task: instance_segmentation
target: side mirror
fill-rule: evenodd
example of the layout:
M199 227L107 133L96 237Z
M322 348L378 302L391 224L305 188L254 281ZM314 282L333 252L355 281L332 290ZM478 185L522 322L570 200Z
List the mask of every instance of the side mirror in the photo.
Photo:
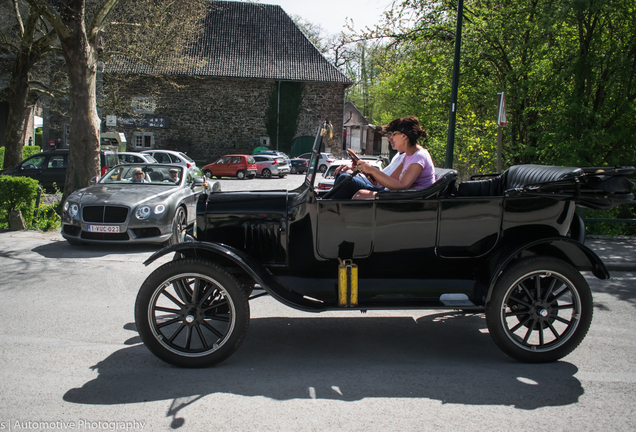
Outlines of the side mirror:
M96 176L92 177L90 181L91 185L95 185L100 179L100 177L99 176Z
M191 186L191 188L193 191L195 187L202 187L207 182L202 178L198 177L196 178L195 178Z

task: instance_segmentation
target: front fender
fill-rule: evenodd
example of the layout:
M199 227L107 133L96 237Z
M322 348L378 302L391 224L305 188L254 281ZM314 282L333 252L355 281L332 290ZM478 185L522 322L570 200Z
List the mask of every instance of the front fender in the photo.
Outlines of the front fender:
M181 253L185 255L204 259L214 263L215 257L223 264L229 261L238 266L268 293L277 300L286 305L301 310L311 312L318 312L325 309L320 302L312 301L281 285L271 274L268 270L243 251L221 243L190 241L188 242L180 243L161 249L149 257L143 264L147 266L164 255L172 253Z
M591 271L598 279L609 279L610 275L601 259L588 247L573 239L564 237L553 237L529 242L506 254L505 258L497 264L495 270L491 273L486 300L486 304L490 299L495 285L502 272L514 261L521 258L529 256L552 256L563 260L569 263L580 271Z

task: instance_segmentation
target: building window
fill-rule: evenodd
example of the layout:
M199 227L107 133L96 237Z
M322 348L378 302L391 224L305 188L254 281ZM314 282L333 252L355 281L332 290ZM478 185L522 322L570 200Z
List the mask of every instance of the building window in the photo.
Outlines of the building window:
M153 97L132 97L132 107L134 112L138 114L154 114L156 107L155 101Z
M134 148L138 150L146 150L154 148L154 137L152 132L134 132L133 137Z

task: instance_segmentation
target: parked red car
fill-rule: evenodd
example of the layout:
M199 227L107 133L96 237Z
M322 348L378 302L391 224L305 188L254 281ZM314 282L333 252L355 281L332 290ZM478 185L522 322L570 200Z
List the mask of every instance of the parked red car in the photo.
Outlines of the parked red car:
M213 163L203 166L203 174L208 178L217 177L236 177L240 179L253 178L256 176L257 169L255 159L249 155L237 155L225 155Z

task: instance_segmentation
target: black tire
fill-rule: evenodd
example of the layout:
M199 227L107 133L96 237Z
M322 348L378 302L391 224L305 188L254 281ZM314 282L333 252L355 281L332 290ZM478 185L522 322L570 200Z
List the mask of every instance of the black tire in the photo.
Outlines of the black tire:
M290 173L293 174L294 174L298 173L297 168L294 166L293 165L290 169Z
M263 178L267 178L267 179L271 178L272 174L270 170L266 168L264 169L263 169L261 174Z
M203 172L205 177L209 179L213 178L211 171L207 170L204 170Z
M172 225L172 235L166 243L167 245L171 245L176 244L182 242L187 225L187 218L186 213L183 207L178 207L173 218Z
M319 166L319 171L322 173L326 172L327 168L327 165L323 164Z
M141 339L149 350L160 359L175 366L188 368L207 367L220 363L236 351L244 339L249 325L249 310L248 297L236 278L231 274L217 265L203 259L183 259L166 263L153 272L143 283L137 296L135 307L135 322Z
M244 170L241 170L237 171L236 175L238 179L242 180L246 178L246 172Z
M529 257L521 260L502 273L496 284L490 300L486 307L486 320L490 334L497 346L509 356L519 361L531 363L541 363L559 360L570 353L581 343L588 331L592 320L593 302L591 291L584 277L571 265L559 259L548 257Z

